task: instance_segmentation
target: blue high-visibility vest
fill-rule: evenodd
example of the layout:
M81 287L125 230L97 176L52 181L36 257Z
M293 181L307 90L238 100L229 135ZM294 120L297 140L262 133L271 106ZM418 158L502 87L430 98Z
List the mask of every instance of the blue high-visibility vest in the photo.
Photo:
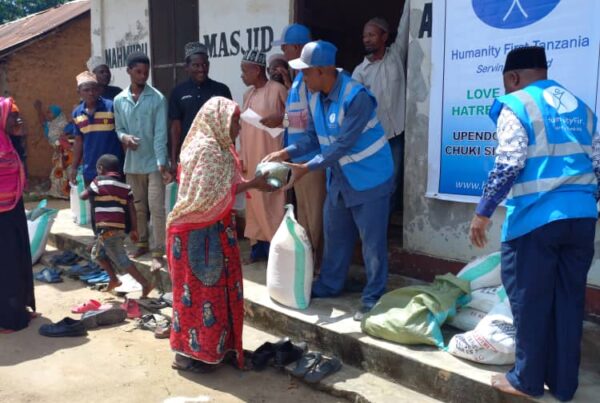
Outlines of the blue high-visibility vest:
M496 123L503 106L508 107L517 116L528 134L528 150L525 165L510 191L506 204L507 210L502 235L502 242L514 239L548 223L558 220L576 218L596 218L597 214L595 195L597 183L592 164L592 137L596 129L597 118L588 106L555 81L543 80L534 83L521 90L498 98L492 107L490 117Z
M306 134L306 124L309 112L308 97L308 91L306 85L303 80L303 73L300 71L295 78L289 91L286 103L286 114L284 120L284 125L286 128L284 143L285 147L295 144L303 138ZM292 162L299 163L308 162L318 154L318 150L314 150L304 155L292 158Z
M374 110L363 132L349 152L338 161L342 171L352 188L359 191L364 191L382 184L391 178L393 171L393 162L390 148L386 136ZM354 80L347 74L341 72L342 76L337 102L332 102L326 112L323 106L318 93L310 94L309 99L311 113L322 152L326 151L338 138L345 115L351 102L359 92L366 91L376 103L374 96L363 86Z

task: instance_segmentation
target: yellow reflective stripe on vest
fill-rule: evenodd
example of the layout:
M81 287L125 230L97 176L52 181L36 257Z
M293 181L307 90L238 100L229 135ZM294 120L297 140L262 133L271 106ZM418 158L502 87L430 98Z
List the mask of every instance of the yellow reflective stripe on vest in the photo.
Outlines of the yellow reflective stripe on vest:
M563 185L592 185L597 183L596 177L592 172L587 174L553 178L539 179L522 183L514 184L511 190L509 197L517 197L532 194L547 192L555 189Z
M591 146L585 146L575 142L570 142L555 144L549 144L547 138L546 129L541 110L531 95L524 90L520 90L512 94L522 102L524 106L532 124L535 136L535 144L528 146L527 157L565 156L570 155L584 153L591 157L592 151ZM589 114L588 119L589 122Z
M357 153L345 156L339 159L339 162L341 166L354 162L358 162L375 154L385 146L387 142L387 138L385 134L368 147L365 149Z

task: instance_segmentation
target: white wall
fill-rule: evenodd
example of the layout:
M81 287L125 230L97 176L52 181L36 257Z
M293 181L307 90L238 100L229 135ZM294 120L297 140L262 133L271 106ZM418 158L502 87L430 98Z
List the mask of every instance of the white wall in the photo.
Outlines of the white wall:
M92 0L91 18L92 40L92 55L103 57L111 69L113 76L113 84L123 88L129 84L129 77L126 73L126 62L127 54L133 51L142 51L151 56L148 4L148 0Z
M249 46L269 50L268 54L281 52L279 48L271 49L271 41L279 38L283 27L289 23L290 17L290 1L284 0L201 0L199 8L200 41L206 43L211 52L209 76L213 79L224 83L229 86L235 101L241 104L243 95L246 89L240 78L240 64L242 57L242 51L248 50Z

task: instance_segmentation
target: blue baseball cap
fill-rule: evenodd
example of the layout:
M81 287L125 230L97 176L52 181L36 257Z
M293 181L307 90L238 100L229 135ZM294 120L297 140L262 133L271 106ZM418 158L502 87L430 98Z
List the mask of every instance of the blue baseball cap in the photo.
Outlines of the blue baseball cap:
M291 45L304 45L311 41L311 37L310 30L306 26L299 24L291 24L284 27L281 38L272 42L272 46Z
M320 40L319 41L309 42L303 47L300 58L292 60L289 63L290 67L296 70L300 70L312 67L335 66L336 62L336 56L337 50L336 46L329 42Z

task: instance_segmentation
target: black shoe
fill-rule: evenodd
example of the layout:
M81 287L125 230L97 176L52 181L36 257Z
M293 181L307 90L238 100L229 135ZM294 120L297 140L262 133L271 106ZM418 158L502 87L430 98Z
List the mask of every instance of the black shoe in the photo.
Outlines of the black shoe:
M292 342L285 342L275 353L273 364L275 368L281 369L294 362L298 361L303 355L306 351L308 347L305 342L301 342L297 344L293 344Z
M363 306L357 310L354 314L353 319L355 321L362 321L365 315L370 312L372 308L366 307L367 306Z
M252 359L251 359L253 370L260 371L266 368L271 360L275 357L276 352L280 350L286 343L291 345L291 341L287 337L275 343L266 342L259 347L252 355Z
M82 322L82 321L73 319L66 316L64 319L54 324L48 324L42 325L39 329L39 334L48 337L72 337L83 336L87 335L87 331Z

